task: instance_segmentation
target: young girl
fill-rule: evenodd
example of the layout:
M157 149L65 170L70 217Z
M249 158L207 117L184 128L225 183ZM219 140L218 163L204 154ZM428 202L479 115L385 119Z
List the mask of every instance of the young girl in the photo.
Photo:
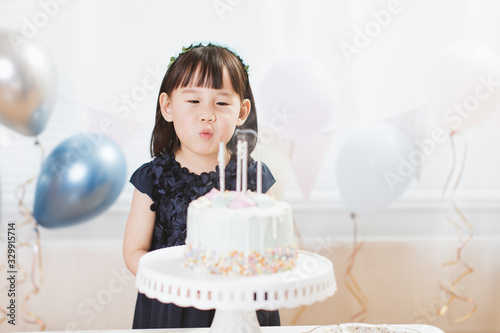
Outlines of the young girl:
M257 119L255 105L246 67L239 56L225 48L211 44L204 46L200 44L183 50L177 58L173 58L161 84L156 113L156 120L151 139L151 155L155 159L136 170L129 181L135 186L131 208L126 227L123 248L125 262L131 273L136 274L140 257L149 251L166 247L185 244L187 209L190 202L207 193L214 187L219 189L218 149L221 141L225 143L227 165L225 169L226 189L236 190L236 139L234 135L236 128L257 130ZM165 328L210 327L215 310L204 311L193 308L182 308L172 304L164 304L138 293L133 324L133 328ZM280 324L278 311L258 311L258 318L261 326L276 326ZM256 162L248 157L248 189L256 191ZM264 193L274 184L275 180L269 169L263 164L262 189ZM248 138L248 153L254 149L257 139Z

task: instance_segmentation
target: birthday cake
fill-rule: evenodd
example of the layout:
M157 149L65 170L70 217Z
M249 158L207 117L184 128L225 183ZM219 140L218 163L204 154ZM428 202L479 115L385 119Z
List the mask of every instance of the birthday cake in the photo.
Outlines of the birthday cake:
M284 202L278 201L267 195L254 192L219 191L214 188L211 192L191 202L188 208L186 247L184 261L185 266L199 272L226 275L251 275L270 274L293 269L298 253L294 238L292 214L290 206Z

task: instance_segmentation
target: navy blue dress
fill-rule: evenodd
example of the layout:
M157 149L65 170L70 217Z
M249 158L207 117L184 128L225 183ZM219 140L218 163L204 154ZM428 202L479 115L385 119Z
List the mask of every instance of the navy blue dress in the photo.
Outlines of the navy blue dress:
M219 168L214 171L198 175L190 172L176 161L174 156L167 154L163 154L138 168L131 177L130 181L139 191L148 195L152 200L151 210L156 212L154 231L150 250L185 244L186 230L187 208L190 202L209 192L214 187L219 189ZM174 304L165 304L153 299L148 298L144 294L138 293L133 323L133 329L163 328L210 327L214 316L215 310L200 310L192 307L186 308L179 307ZM256 313L261 326L280 326L280 320L278 311L265 311L261 310ZM236 161L231 159L225 169L226 190L236 190ZM249 158L248 169L248 189L256 191L257 162ZM267 166L262 164L262 188L265 193L276 181Z

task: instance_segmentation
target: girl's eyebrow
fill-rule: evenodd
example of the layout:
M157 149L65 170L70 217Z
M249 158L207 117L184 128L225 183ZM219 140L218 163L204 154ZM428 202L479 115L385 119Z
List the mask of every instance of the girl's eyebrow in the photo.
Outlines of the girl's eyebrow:
M218 90L218 94L221 95L230 97L233 96L233 93L230 92L225 90Z
M181 93L196 93L199 92L195 89L187 88L183 88L182 90L181 88Z
M182 88L181 91L181 93L187 93L185 94L192 93L196 93L200 92L196 89L190 88ZM234 94L229 91L225 90L221 90L217 89L217 94L230 97L231 96Z

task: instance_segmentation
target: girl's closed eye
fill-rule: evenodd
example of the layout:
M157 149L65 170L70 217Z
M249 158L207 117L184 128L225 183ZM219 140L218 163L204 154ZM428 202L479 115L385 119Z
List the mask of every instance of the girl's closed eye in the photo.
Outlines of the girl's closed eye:
M231 105L229 103L225 102L217 102L217 105L222 106L226 106Z
M193 104L199 104L199 101L197 100L189 100L186 102Z

